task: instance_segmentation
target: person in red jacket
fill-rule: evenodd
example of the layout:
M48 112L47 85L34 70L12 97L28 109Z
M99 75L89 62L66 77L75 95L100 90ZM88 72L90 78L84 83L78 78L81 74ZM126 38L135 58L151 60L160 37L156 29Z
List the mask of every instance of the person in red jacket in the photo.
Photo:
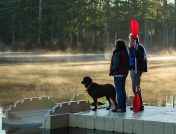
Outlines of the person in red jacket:
M111 59L110 70L109 75L114 77L114 83L117 95L117 100L118 104L116 108L111 111L116 112L126 112L126 93L125 86L126 80L129 70L129 59L127 49L124 41L120 39L118 39L115 43L116 46L113 52Z

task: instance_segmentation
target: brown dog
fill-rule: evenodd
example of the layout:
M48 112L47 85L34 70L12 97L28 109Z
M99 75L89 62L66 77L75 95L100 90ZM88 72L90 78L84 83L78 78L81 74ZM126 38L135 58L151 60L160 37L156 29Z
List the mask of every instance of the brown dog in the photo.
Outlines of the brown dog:
M88 76L86 76L86 78L85 76L81 82L84 86L85 84L85 87L88 93L92 98L94 102L95 106L96 107L92 110L95 111L97 110L97 98L104 97L104 95L109 103L109 107L106 109L109 110L111 106L111 102L110 100L111 98L114 104L116 108L117 107L116 96L116 92L114 86L110 84L107 84L101 85L93 82L91 78Z

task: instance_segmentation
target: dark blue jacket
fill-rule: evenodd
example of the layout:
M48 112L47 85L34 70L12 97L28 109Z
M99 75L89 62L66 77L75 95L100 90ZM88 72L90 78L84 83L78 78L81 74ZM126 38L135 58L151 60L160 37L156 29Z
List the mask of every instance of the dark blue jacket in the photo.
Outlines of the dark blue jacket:
M147 72L147 54L145 49L143 45L139 44L138 47L138 49L136 49L133 47L129 47L129 60L130 70L135 70L135 57L136 55L137 63L137 71L140 72Z

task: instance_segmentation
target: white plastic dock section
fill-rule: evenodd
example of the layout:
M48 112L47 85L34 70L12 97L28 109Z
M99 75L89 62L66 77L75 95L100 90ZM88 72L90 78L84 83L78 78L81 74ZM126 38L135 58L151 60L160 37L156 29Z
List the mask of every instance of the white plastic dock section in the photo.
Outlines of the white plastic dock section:
M42 128L47 129L54 129L66 127L69 127L70 116L68 115L71 113L78 113L82 111L86 111L90 110L89 102L85 100L80 100L83 99L87 99L89 96L87 94L83 93L79 94L76 94L71 98L69 102L66 102L60 103L53 107L47 115L46 114L43 123ZM133 97L128 97L129 104L130 102L131 104L130 99L133 99ZM81 125L83 125L82 123Z
M49 110L56 105L55 101L51 98L53 97L34 97L32 98L25 98L21 100L16 101L14 104L15 105L10 105L8 109L4 109L3 112L4 110L5 117L1 118L3 119L3 124L10 125L18 125L35 124L41 124L43 121L43 117L48 111Z
M133 113L135 112L129 110L129 106L126 113L114 113L105 109L99 109L95 112L93 111L82 112L78 113L70 113L69 116L69 127L76 127L80 128L93 129L107 131L112 131L124 133L145 134L176 134L176 109L172 108L161 107L149 106L145 106L145 110L143 112Z
M69 113L84 111L86 111L90 110L90 107L88 101L86 100L73 101L58 103L55 102L52 97L34 97L30 98L26 98L17 101L7 109L3 110L4 112L4 117L2 118L3 126L7 125L12 126L32 125L44 126L44 127L48 129L65 127L63 126L67 125L67 128L69 123L68 124Z
M41 128L46 129L55 129L69 127L76 127L80 128L105 131L111 131L123 133L138 134L176 134L176 109L174 108L161 107L149 106L145 106L145 110L141 112L135 113L127 108L126 113L114 113L110 110L103 109L99 109L95 112L90 110L89 104L87 100L78 100L81 98L87 96L84 94L80 94L75 96L68 102L57 103L50 97L39 97L27 98L20 100L16 101L14 105L10 105L8 109L4 110L3 119L2 121L3 125L9 125L13 126L20 125L31 125L38 124ZM0 130L0 134L4 132ZM133 99L129 97L128 100ZM0 112L2 112L1 108Z
M43 122L42 128L47 129L55 129L60 128L69 127L69 113L77 113L81 111L86 111L90 110L90 107L88 101L84 100L78 100L80 101L76 101L64 102L59 104L52 108L47 115L46 114Z
M2 123L2 119L1 121L3 114L3 110L1 106L0 109L0 124L3 124ZM0 125L0 134L5 134L6 133L5 130L2 130L2 126Z

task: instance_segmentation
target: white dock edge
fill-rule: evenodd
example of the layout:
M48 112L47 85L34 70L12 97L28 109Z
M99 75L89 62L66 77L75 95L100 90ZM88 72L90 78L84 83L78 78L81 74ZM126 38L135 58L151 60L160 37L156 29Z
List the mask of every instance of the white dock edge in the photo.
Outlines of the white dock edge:
M80 100L78 101L64 102L56 105L56 106L52 108L45 117L41 128L48 129L54 129L66 127L69 127L69 113L72 113L84 111L89 111L90 109L90 107L88 101L84 100ZM75 120L71 120L75 123L72 123L72 124L76 123L75 126L76 127L78 127L78 124L80 124L80 123L75 122L73 121ZM80 115L82 117L79 117L79 121L84 121L80 118L83 117L84 119L84 116ZM79 126L79 127L83 128L86 126ZM82 122L81 125L83 125L83 123Z
M67 113L68 114L63 114L51 115L47 115L45 116L44 121L41 127L41 128L46 129L52 129L65 128L69 126L69 114Z
M3 124L4 125L11 125L15 126L20 125L37 124L41 124L42 120L43 122L43 117L47 112L50 109L57 104L55 102L50 96L45 96L47 97L38 97L26 98L19 100L18 100L13 104L15 105L10 105L8 109L4 109L3 112L5 113L5 117L2 118Z
M35 97L33 98L29 98L18 100L15 104L11 106L6 110L6 116L3 120L3 124L18 125L22 125L26 123L32 124L37 123L41 124L43 129L55 129L67 127L75 127L95 130L107 131L111 131L123 133L146 134L176 134L176 109L174 108L159 107L151 106L145 106L145 110L141 112L135 113L127 107L127 111L124 113L115 113L110 110L103 109L99 109L95 112L96 111L91 111L89 105L88 101L84 100L56 103L49 97L39 98ZM29 112L29 107L32 109ZM32 104L28 107L26 106ZM41 106L36 106L39 105Z
M75 127L89 129L94 129L104 131L111 131L123 133L145 134L176 134L176 109L163 107L159 107L145 106L145 111L136 113L134 113L127 108L128 109L126 113L113 113L112 111L108 111L105 109L99 109L95 112L91 111L88 112L72 113L69 114L69 127Z
M144 130L144 134L154 134L154 122L152 121L145 121L144 124L144 128L143 126Z
M21 100L16 101L14 104L4 111L5 115L6 116L2 118L3 126L9 125L10 126L32 125L37 124L35 125L40 125L44 128L49 129L60 128L65 127L69 125L68 119L69 115L68 113L73 112L87 111L90 110L89 102L86 100L81 100L68 102L56 103L55 102L52 98L53 97L33 97L31 98L25 98ZM62 122L59 121L63 120L62 121Z

